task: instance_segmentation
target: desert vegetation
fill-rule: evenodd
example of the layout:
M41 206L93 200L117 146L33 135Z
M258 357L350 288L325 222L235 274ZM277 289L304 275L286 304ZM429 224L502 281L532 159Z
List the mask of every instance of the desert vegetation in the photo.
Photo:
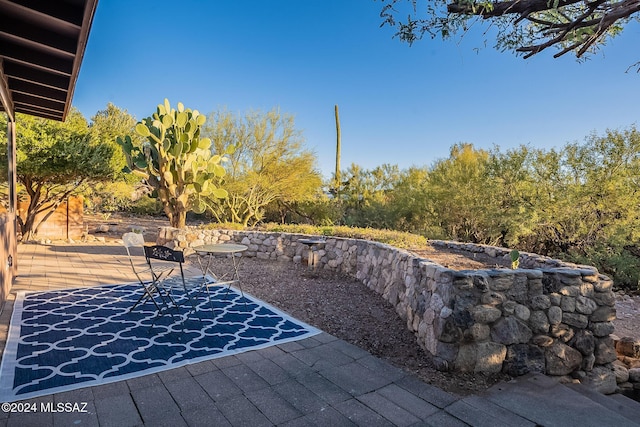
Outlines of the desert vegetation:
M614 278L617 286L636 290L640 279L640 219L639 215L640 135L635 127L589 135L581 142L570 142L559 148L546 150L524 145L510 150L476 148L468 142L452 145L449 156L427 165L402 169L390 163L367 170L354 163L339 173L340 179L320 176L315 155L307 146L292 117L275 109L268 112L253 111L243 115L220 111L202 114L178 104L176 110L167 102L159 106L155 114L139 122L122 109L110 104L88 121L75 109L66 123L54 123L18 115L18 176L21 198L30 202L28 211L21 214L22 236L37 235L36 213L52 211L68 194L83 194L87 211L99 213L122 212L165 216L180 227L186 215L217 227L262 227L273 230L368 238L402 246L416 246L429 239L447 239L502 246L595 266ZM0 144L5 144L4 127L0 122Z

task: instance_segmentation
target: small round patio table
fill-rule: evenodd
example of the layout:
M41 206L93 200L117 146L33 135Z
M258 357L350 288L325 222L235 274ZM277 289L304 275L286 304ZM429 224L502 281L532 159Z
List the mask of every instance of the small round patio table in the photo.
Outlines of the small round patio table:
M198 256L198 262L203 275L203 279L205 280L208 273L214 278L216 285L228 285L240 281L239 272L238 273L239 262L236 255L240 254L248 249L247 245L237 244L208 244L204 245L198 246L192 248ZM224 281L225 277L229 275L229 273L217 274L211 270L211 261L215 255L231 255L233 268L230 280ZM203 264L203 257L207 260ZM242 288L240 284L240 290L243 295Z

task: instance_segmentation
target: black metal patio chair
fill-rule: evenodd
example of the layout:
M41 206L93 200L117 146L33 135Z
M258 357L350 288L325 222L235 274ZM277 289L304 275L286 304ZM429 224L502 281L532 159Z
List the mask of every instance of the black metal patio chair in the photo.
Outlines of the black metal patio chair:
M152 273L154 280L154 287L159 290L167 292L175 307L179 306L172 294L173 287L177 285L184 294L186 300L191 307L187 315L194 313L200 318L197 299L198 293L205 295L210 305L212 305L206 282L201 280L185 280L183 265L185 261L184 252L172 249L165 246L157 245L153 246L145 246L144 251L148 266ZM155 272L159 262L161 266L169 263L175 265L175 271L180 273L172 276L170 272L163 275Z
M122 241L127 253L128 259L133 272L143 289L143 293L133 306L129 310L129 312L133 311L139 304L151 301L159 313L163 308L167 308L170 301L174 303L169 293L157 286L163 276L167 276L171 274L175 268L175 265L158 265L152 270L148 262L141 264L135 261L133 251L140 248L140 256L144 253L142 249L145 247L144 235L133 232L129 232L122 235ZM160 299L160 305L156 300L157 295Z

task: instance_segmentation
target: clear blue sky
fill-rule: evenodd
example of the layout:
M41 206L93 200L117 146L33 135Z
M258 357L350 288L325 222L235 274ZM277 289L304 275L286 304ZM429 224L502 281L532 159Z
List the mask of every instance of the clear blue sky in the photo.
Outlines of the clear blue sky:
M253 110L266 111L276 107L295 116L296 127L302 131L307 144L319 157L318 167L327 179L333 171L335 156L334 104L339 104L342 133L342 169L354 162L368 169L387 162L402 167L431 165L436 159L447 157L452 144L469 141L479 148L490 148L496 143L502 150L522 144L543 148L560 147L568 141L582 141L589 133L627 127L637 122L640 93L640 74L625 72L628 66L640 59L637 48L640 25L630 25L598 55L582 64L569 55L554 61L551 50L525 61L509 52L494 51L492 42L478 51L485 41L477 34L469 34L462 40L425 39L411 47L392 37L392 29L380 26L380 2L371 0L152 0L99 0L73 102L88 119L111 102L140 119L152 114L165 97L205 113L220 109L241 113Z

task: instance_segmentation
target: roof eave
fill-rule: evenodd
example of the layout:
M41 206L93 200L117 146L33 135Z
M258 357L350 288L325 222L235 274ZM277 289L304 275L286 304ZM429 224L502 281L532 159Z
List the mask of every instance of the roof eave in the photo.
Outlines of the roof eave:
M82 25L81 32L79 36L77 52L75 57L71 79L64 110L62 118L62 121L66 120L67 115L70 110L77 80L87 44L90 31L97 6L98 0L87 0L87 4L85 8Z

